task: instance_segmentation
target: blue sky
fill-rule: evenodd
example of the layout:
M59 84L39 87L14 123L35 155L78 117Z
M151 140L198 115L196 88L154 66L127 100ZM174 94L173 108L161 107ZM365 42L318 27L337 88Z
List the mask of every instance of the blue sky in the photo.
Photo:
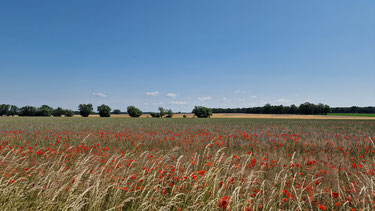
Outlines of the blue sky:
M123 110L129 105L135 105L146 111L156 111L159 105L177 111L191 111L195 104L213 107L243 107L262 106L266 103L287 105L302 103L306 101L317 103L321 102L332 106L375 105L375 0L354 1L350 0L325 0L303 1L298 0L248 1L196 0L182 1L171 0L119 1L74 0L60 1L19 0L19 1L0 1L0 103L14 104L19 106L30 105L39 106L43 104L74 109L81 103L104 104Z

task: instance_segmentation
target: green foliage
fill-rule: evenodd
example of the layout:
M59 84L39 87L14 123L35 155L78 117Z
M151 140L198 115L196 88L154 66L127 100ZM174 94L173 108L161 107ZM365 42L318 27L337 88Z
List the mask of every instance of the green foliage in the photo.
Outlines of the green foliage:
M158 110L159 110L159 114L161 118L166 115L166 111L163 107L159 107Z
M326 115L328 114L326 113L331 113L332 111L329 105L324 105L323 113Z
M307 102L302 104L298 107L294 104L290 106L276 105L271 105L268 103L266 104L262 107L240 108L212 108L213 113L244 113L267 114L311 114L317 115L326 114L332 112L329 106L321 103L317 105Z
M121 114L121 110L117 109L114 109L112 113L113 114Z
M152 118L160 118L160 114L159 113L151 112L150 114Z
M11 104L10 109L8 113L9 116L13 116L18 115L19 111L19 108L17 106L13 105L12 106Z
M25 106L20 109L19 116L36 116L37 112L37 108L36 108L32 106Z
M1 104L0 107L0 116L7 115L8 115L10 107L10 105L6 104Z
M298 112L298 107L296 105L292 104L289 109L289 114L297 114Z
M92 104L80 104L78 108L79 108L80 115L83 117L88 117L89 115L93 113L93 108Z
M54 109L52 113L52 115L56 117L60 117L60 116L64 115L65 112L64 109L61 108L61 107L57 107L59 108Z
M35 115L40 116L51 116L53 111L53 108L47 105L43 105L37 109L37 114Z
M65 109L64 112L64 116L67 117L73 117L74 115L74 111L73 110Z
M99 113L100 117L110 117L111 112L111 108L109 106L102 104L102 105L97 107L97 109Z
M187 117L184 113L183 118L187 118Z
M159 112L159 113L152 112L150 113L151 117L156 118L163 118L161 117L166 116L166 118L172 118L173 114L172 110L170 109L167 110L162 107L160 107L158 108Z
M128 113L130 117L137 117L141 116L143 112L139 109L134 106L128 106L127 109L127 113Z
M192 112L196 116L199 118L209 118L212 114L212 110L209 108L208 108L201 106L195 106L195 107Z
M173 111L170 109L169 108L166 112L166 118L172 118L173 114Z

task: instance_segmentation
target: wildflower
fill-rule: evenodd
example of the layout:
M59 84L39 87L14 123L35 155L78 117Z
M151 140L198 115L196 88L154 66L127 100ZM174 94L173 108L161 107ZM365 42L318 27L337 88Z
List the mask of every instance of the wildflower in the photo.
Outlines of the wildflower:
M338 198L339 197L339 193L337 192L333 192L332 195L334 198Z
M219 208L226 209L230 202L230 197L226 196L222 197L224 198L219 199Z
M319 204L319 209L324 210L328 209L325 207L327 206L325 206L321 204Z

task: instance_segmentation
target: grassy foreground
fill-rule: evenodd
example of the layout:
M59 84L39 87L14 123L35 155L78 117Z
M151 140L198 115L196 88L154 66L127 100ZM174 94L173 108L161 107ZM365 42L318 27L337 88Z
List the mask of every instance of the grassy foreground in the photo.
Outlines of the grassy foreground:
M375 210L375 178L374 174L375 136L375 121L343 120L288 120L266 119L158 119L144 118L140 119L120 118L0 118L0 210L271 210Z

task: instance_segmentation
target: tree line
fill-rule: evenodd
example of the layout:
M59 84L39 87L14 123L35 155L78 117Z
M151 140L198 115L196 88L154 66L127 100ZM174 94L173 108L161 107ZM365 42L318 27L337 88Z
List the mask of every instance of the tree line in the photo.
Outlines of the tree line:
M352 107L334 107L330 110L332 110L332 113L375 113L375 108L374 106L362 107L354 106L350 106Z
M370 106L368 107L360 107L356 106L348 107L336 107L332 108L329 106L321 103L317 104L306 102L297 106L293 104L293 105L288 106L267 104L262 107L236 108L208 108L196 105L192 112L198 118L210 117L214 113L243 113L266 114L295 114L318 115L325 115L328 113L375 113L375 107ZM94 114L94 109L92 104L80 104L78 107L78 111L74 111L69 109L62 109L61 107L53 108L47 105L43 105L39 107L27 106L19 108L16 105L2 104L0 106L0 116L16 116L14 115L23 116L54 116L58 117L63 116L70 117L75 114L79 114L83 117L87 117L92 114ZM127 106L127 112L122 112L118 109L113 110L107 105L104 104L97 107L97 113L102 117L109 117L113 114L127 114L132 117L140 117L143 113L140 109L134 106ZM170 118L174 115L172 109L165 109L162 107L158 107L159 112L150 112L151 117L156 118L161 118L163 117Z
M63 109L59 107L55 109L47 105L43 105L40 107L28 106L24 106L20 108L14 105L5 104L1 104L0 107L0 116L5 116L3 115L10 116L16 116L14 115L23 116L63 116L70 117L74 115L74 111L72 110L67 109Z
M43 105L40 107L26 106L19 108L16 105L2 104L0 106L0 116L16 116L14 115L23 116L54 116L58 117L62 116L71 117L75 114L79 114L83 117L87 117L92 114L94 114L94 109L92 104L79 104L77 112L67 109L63 109L59 107L55 109L47 105ZM103 104L97 107L97 112L100 117L109 117L113 114L124 114L118 109L113 110L107 105ZM200 106L195 106L192 112L196 117L201 118L206 118L212 116L212 109ZM150 112L151 117L156 118L172 118L174 112L170 109L165 109L162 107L158 107L159 113L154 112ZM143 113L140 109L134 106L128 106L126 114L127 114L131 117L140 117ZM186 115L183 116L186 118Z
M325 115L332 112L330 106L321 103L317 104L309 103L310 102L306 102L302 104L300 104L297 108L297 106L293 104L289 106L278 105L274 105L266 104L262 107L237 108L212 108L212 112L215 113L243 113L266 114L295 114L318 115Z

